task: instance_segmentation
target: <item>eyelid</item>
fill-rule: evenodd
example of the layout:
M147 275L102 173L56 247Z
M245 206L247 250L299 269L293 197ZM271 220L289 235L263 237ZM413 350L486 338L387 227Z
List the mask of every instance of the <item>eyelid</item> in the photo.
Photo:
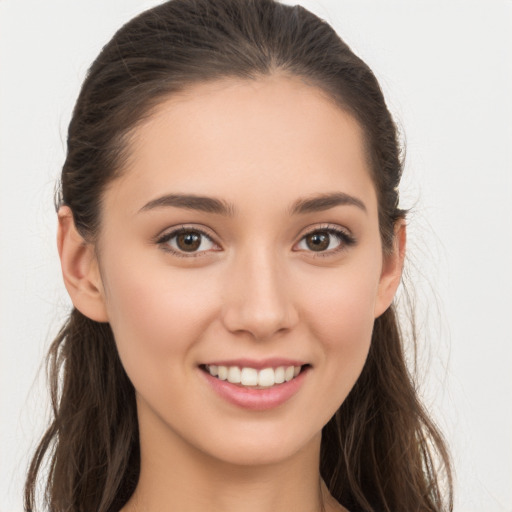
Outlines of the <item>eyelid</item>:
M302 242L306 236L319 232L326 232L339 238L340 242L339 246L333 249L322 251L317 251L300 249L296 249L297 252L303 252L314 257L328 257L342 252L358 242L350 230L337 224L332 224L326 223L324 224L309 226L303 230L299 236L299 240L294 245L295 248L300 242Z
M211 252L217 252L221 250L220 245L215 239L216 237L206 228L193 225L186 225L181 225L167 228L154 238L154 243L160 246L161 249L166 252L179 257L187 257L185 258L204 256ZM180 234L188 232L195 232L203 236L213 243L216 246L220 249L213 249L194 252L194 251L189 252L176 250L169 245L168 244L169 241Z
M204 256L212 252L217 252L223 249L216 240L216 236L212 234L211 230L203 226L189 225L181 225L167 228L154 238L154 242L161 247L161 249L176 256L185 258ZM334 255L345 250L358 242L349 229L336 224L325 223L309 226L303 229L299 236L298 241L293 245L295 252L303 252L314 257L325 257ZM205 237L218 248L194 252L179 251L174 249L167 244L170 240L184 232L195 232ZM307 236L317 232L327 232L341 240L339 246L334 249L322 251L318 251L299 249L295 249L298 244Z

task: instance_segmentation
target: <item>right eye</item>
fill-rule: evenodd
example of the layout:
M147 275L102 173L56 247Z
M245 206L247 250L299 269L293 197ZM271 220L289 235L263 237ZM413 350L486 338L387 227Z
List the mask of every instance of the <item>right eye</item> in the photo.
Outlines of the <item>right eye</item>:
M218 250L218 246L213 241L210 236L198 229L186 228L183 227L164 234L157 242L163 249L181 257L193 256L198 256L206 252L213 250Z

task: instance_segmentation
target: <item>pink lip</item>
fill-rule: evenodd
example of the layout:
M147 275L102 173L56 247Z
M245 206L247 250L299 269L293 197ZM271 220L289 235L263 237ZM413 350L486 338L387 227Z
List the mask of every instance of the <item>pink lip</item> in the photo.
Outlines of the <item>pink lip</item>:
M262 360L257 360L242 358L244 359L219 360L206 363L209 366L213 365L220 366L237 366L241 368L246 367L257 369L272 368L276 368L282 366L286 367L289 366L302 366L307 364L303 361L281 358L269 358Z
M244 387L224 381L210 375L207 371L199 370L212 390L219 396L232 404L249 410L260 411L271 409L282 405L298 392L311 368L306 367L298 376L287 382L282 383L266 389L256 389ZM241 366L245 366L255 368L254 363L249 364L245 361ZM274 366L267 360L261 368ZM237 366L240 364L230 361L229 366ZM299 364L294 365L291 363L287 366L299 366ZM286 364L278 364L275 366L286 366Z

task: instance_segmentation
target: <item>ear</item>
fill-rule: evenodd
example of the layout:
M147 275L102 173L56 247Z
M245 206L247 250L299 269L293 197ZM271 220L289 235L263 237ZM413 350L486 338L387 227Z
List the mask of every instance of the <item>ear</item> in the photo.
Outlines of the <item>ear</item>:
M406 240L406 224L404 219L401 219L396 222L394 230L394 237L392 251L384 255L382 271L378 287L378 292L375 307L374 317L377 318L386 311L391 304L400 283L405 258Z
M68 206L62 206L58 213L58 231L57 240L58 250L61 262L61 267L65 285L74 306L83 314L89 318L98 322L107 322L108 318L105 305L104 292L95 251L93 245L86 242L76 229L72 212Z

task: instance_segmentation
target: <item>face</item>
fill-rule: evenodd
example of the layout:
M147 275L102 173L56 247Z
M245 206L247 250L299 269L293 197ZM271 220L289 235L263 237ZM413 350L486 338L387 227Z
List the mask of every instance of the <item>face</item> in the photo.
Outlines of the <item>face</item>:
M225 81L198 85L162 103L133 134L129 164L124 173L105 192L97 250L105 311L114 333L121 360L136 390L142 449L152 443L161 450L179 445L225 462L246 464L267 463L293 456L319 441L321 430L349 393L361 371L368 353L374 319L389 306L394 290L390 290L379 234L376 196L364 150L361 130L356 121L314 88L294 78L272 77L253 81Z

